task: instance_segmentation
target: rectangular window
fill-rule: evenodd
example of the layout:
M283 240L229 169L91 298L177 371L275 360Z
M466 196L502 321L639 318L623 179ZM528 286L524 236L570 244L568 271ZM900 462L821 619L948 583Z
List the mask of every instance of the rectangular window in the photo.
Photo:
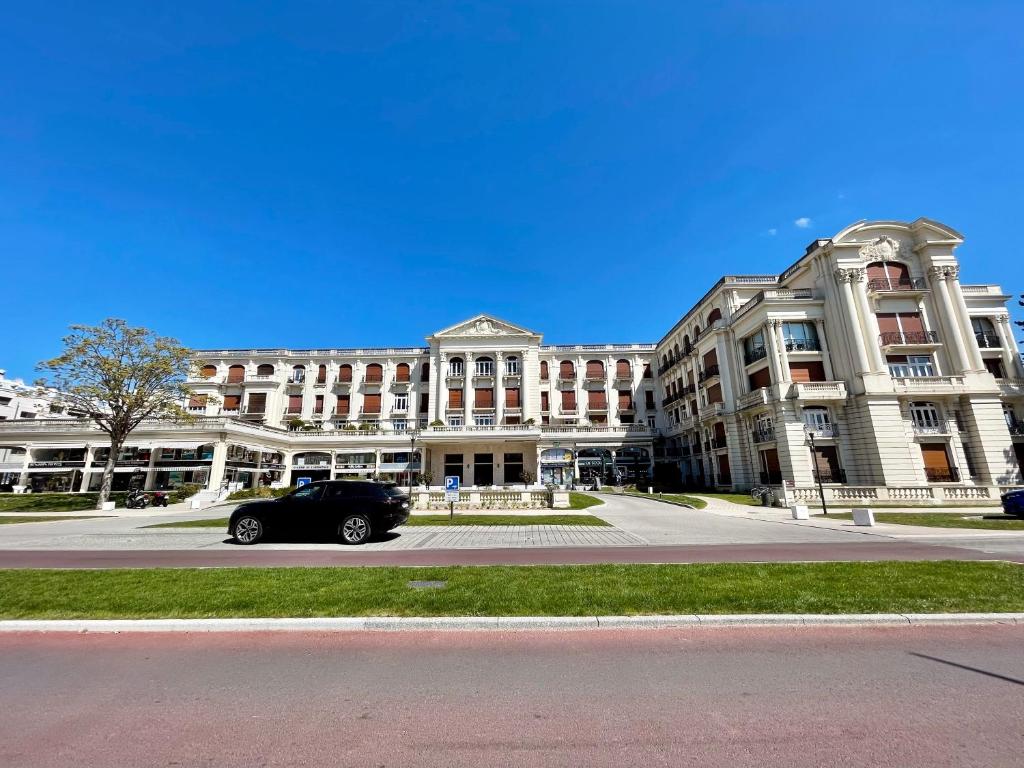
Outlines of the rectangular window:
M463 416L459 415L455 415L447 417L447 423L449 427L462 427L464 424Z
M420 369L420 381L425 382L429 381L429 374L430 366L429 362L422 362Z
M561 404L563 412L574 412L576 409L576 396L574 391L570 390L563 390L561 393Z
M475 426L494 426L495 422L495 417L492 415L479 415L474 417L474 422Z
M247 413L264 413L266 404L266 393L254 393L249 395L248 400L248 404L246 410Z
M815 324L810 322L784 322L782 326L784 340L787 351L820 351L820 345Z
M654 410L656 406L655 407L654 391L650 389L646 389L644 393L645 399L645 406L647 410Z
M338 403L334 410L339 416L348 416L349 412L350 395L338 395Z
M653 375L650 363L645 363L643 369L643 378L648 379L653 378Z
M541 410L546 412L550 410L549 391L543 391L540 393L541 397Z
M819 361L798 362L792 361L789 364L791 379L795 382L818 382L827 381L823 363Z
M420 393L419 406L419 410L420 414L424 414L428 412L429 408L429 393Z
M463 389L448 389L448 409L458 409L464 407L463 394Z
M995 378L1000 379L1005 377L1004 371L1001 359L997 358L984 358L983 361L985 367L988 372L992 374Z
M894 377L928 377L935 376L935 371L931 355L910 355L908 356L891 356L887 358L890 375Z
M647 416L647 422L649 429L654 429L656 425L656 416Z
M463 478L463 458L462 454L444 454L444 476L455 476L459 477L461 486Z
M520 388L505 388L505 408L521 408L520 395Z
M748 376L748 380L751 391L771 386L771 379L770 370L767 366L752 373Z
M381 393L368 393L363 395L363 412L369 414L379 414L381 410Z
M707 404L711 404L723 402L723 397L721 387L718 383L707 389Z
M618 407L620 411L625 410L633 410L632 392L628 391L624 391L620 390L618 393Z
M404 393L394 395L393 411L403 412L408 410L408 394Z
M494 373L494 366L493 361L489 358L481 358L475 362L475 372L477 376L492 376Z
M607 410L607 399L604 391L588 391L588 408L591 410Z
M289 414L300 414L302 411L302 405L303 399L302 395L289 395L288 401L287 412Z
M504 453L504 479L505 483L521 482L524 469L523 453Z
M407 419L392 419L392 427L394 431L398 432L402 432L407 431Z
M478 408L494 408L494 392L493 388L476 388L474 395L474 405Z
M315 400L313 414L323 414L324 410L324 395L320 394L315 396Z

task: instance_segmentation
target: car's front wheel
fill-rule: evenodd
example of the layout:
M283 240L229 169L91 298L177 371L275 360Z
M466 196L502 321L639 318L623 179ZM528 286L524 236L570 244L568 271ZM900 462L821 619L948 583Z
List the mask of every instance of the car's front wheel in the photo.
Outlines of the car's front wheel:
M342 542L346 544L355 545L364 543L370 539L372 531L369 518L362 514L354 514L348 516L344 519L339 527L339 537Z
M263 537L264 529L262 522L256 517L249 515L244 515L237 520L234 527L233 536L236 541L241 544L248 545L255 544Z

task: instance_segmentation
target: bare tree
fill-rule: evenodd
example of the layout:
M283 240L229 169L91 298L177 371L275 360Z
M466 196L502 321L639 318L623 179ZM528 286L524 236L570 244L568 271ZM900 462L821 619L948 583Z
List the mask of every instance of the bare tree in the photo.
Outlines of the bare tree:
M52 378L51 385L61 391L70 406L87 414L110 439L110 452L107 458L96 508L100 509L109 496L116 462L126 438L143 420L151 418L190 419L181 404L191 393L185 382L191 366L191 352L174 339L160 336L145 328L136 328L119 319L107 319L97 326L71 325L69 334L63 338L64 351L57 357L40 363L36 369L48 372Z

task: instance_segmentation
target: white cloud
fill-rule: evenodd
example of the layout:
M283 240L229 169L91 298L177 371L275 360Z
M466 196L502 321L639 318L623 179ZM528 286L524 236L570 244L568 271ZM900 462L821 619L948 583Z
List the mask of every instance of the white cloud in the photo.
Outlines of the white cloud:
M766 233L770 236L775 236L777 233L777 228L769 228Z
M803 229L809 228L811 224L811 219L807 217L800 217L795 220L794 223L796 227Z

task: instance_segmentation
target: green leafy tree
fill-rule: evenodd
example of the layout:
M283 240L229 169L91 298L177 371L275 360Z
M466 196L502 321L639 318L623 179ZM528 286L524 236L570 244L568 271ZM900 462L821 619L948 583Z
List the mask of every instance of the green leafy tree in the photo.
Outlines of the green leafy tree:
M110 450L104 469L96 508L100 509L109 496L115 465L126 438L145 419L160 418L191 419L181 405L192 393L184 382L192 365L192 353L175 339L159 336L146 328L136 328L119 319L107 319L97 326L71 325L69 334L63 338L64 350L58 357L41 362L36 368L51 375L50 384L60 390L71 407L84 413L110 438Z

